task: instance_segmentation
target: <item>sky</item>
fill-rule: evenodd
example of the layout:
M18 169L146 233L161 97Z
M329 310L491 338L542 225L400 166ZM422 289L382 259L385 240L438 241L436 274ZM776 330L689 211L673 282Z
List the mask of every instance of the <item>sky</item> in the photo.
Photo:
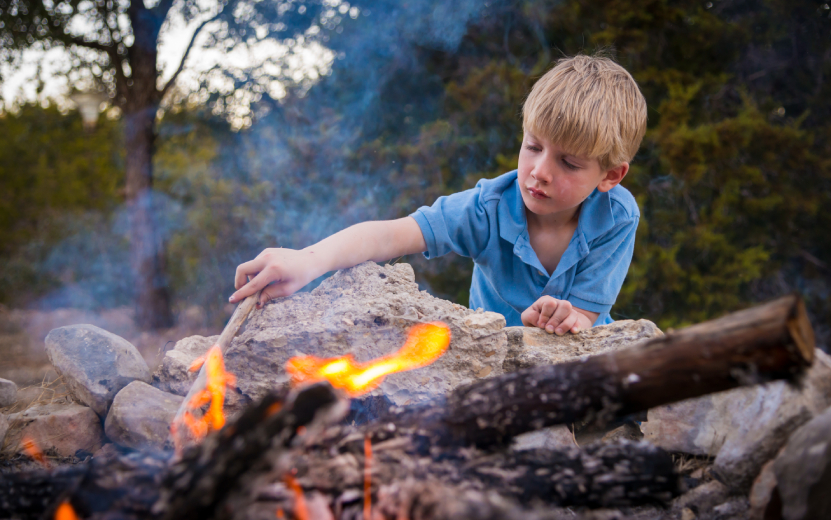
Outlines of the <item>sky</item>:
M188 57L187 66L177 80L177 87L186 94L198 95L200 77L218 65L227 71L260 64L260 70L273 74L279 71L297 81L308 79L313 80L328 71L334 58L333 53L318 43L310 43L300 40L299 51L287 56L288 47L271 38L249 48L241 46L229 53L203 46L206 36L218 25L210 24L204 27ZM24 52L19 69L11 71L5 63L0 65L5 81L0 86L6 110L13 109L15 103L37 101L37 77L38 63L42 67L44 80L40 100L50 99L57 102L60 107L67 109L73 106L66 96L71 87L84 89L84 79L76 74L69 77L64 73L70 58L65 49L58 48L50 50L32 49ZM160 86L167 82L176 69L194 32L203 19L211 17L210 13L186 23L181 16L170 16L161 33L159 49L159 65L162 71ZM249 91L241 91L236 94L237 105L230 112L232 120L236 118L238 127L246 122L249 103L258 95ZM225 75L214 73L208 75L208 89L227 93L233 90L233 84ZM269 75L263 74L260 89L277 100L286 92L281 82L269 80ZM357 8L335 1L332 6L339 7L342 13L354 17L358 14ZM76 32L83 32L83 27L77 27Z

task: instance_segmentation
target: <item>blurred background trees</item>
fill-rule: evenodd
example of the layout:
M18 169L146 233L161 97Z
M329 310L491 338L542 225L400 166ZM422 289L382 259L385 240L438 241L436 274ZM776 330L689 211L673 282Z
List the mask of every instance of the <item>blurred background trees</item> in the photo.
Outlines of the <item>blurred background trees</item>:
M600 50L612 54L637 79L649 104L649 131L624 184L637 198L643 212L634 260L612 317L652 319L664 328L683 326L796 289L806 296L822 343L827 344L831 317L831 243L827 238L831 192L831 10L825 2L768 0L670 1L659 0L459 1L451 7L432 0L405 3L367 0L335 7L343 16L324 42L336 57L328 74L313 83L289 85L283 97L263 95L252 105L252 124L240 130L233 125L218 96L183 104L161 117L154 169L160 203L154 211L168 246L165 256L175 312L195 303L209 310L209 319L221 321L235 266L270 246L301 247L360 220L401 217L441 195L472 187L480 177L492 177L515 168L521 135L520 107L529 88L560 56ZM80 137L77 113L26 105L0 119L0 188L14 196L0 205L2 227L0 301L17 306L114 306L128 303L135 280L123 267L129 260L124 219L124 146L115 130L125 119L108 119L87 138ZM420 284L435 294L467 305L471 261L454 256L428 262L411 256Z
M333 12L317 1L264 2L241 0L221 0L214 2L159 0L147 3L143 0L11 0L0 5L0 54L13 70L19 65L26 50L62 48L72 64L63 71L69 76L76 76L86 89L112 100L123 116L122 137L124 181L123 189L128 217L132 290L135 298L136 320L143 327L153 328L170 327L173 323L166 267L167 256L163 234L157 228L165 224L156 222L156 202L153 197L154 165L157 131L156 120L171 101L168 96L186 66L190 53L205 27L211 27L211 34L203 45L228 53L241 46L252 47L268 39L292 39L305 35L311 27L327 28L326 18ZM163 79L159 57L162 29L176 15L185 22L199 21L172 73ZM250 64L246 67L233 67L225 73L243 86L284 79L277 69Z

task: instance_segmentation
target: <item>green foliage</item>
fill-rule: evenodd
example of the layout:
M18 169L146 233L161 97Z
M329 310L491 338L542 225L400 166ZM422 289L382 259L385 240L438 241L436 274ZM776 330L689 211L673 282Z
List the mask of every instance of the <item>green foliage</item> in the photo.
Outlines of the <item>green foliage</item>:
M652 0L564 1L552 8L540 1L512 3L505 13L471 28L461 49L476 49L464 56L441 57L433 67L446 70L444 109L439 119L423 126L417 139L401 143L389 138L370 147L385 149L385 161L399 158L401 179L419 178L427 204L439 195L470 187L478 178L495 176L515 167L520 133L519 106L533 79L545 71L553 49L568 55L599 50L614 54L640 84L649 105L649 130L625 184L636 196L643 211L634 260L612 316L651 319L668 328L708 319L789 290L802 290L812 302L811 310L821 319L831 319L831 309L826 302L831 257L826 236L831 177L828 75L831 71L831 23L822 7L806 1L797 6L778 0L751 2L716 2L710 10L704 2ZM423 281L435 292L466 304L461 288L469 280L471 265L466 258L435 264L418 261ZM806 53L794 63L793 51ZM409 212L418 204L402 204Z
M42 270L42 263L48 256L50 249L64 238L73 223L88 217L90 213L111 211L121 202L123 181L122 153L119 140L112 137L119 134L119 123L102 117L96 129L90 133L84 132L80 118L75 111L64 116L53 106L45 108L35 105L25 105L16 113L7 113L0 118L0 197L0 256L4 266L0 273L0 302L20 304L57 283L55 278ZM71 281L73 273L63 273L62 282Z

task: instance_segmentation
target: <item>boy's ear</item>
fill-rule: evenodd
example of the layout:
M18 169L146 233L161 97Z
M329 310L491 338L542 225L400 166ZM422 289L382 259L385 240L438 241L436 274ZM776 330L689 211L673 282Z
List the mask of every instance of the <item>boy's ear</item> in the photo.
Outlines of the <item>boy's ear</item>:
M603 192L607 192L619 184L629 171L629 162L624 162L608 170L603 178L597 187L598 191Z

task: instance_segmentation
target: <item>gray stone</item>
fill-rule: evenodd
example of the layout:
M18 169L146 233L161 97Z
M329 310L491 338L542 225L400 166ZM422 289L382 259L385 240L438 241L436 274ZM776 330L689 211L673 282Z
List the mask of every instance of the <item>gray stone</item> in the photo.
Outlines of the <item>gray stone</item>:
M23 439L30 439L43 452L65 457L73 456L79 452L91 454L100 448L103 442L103 432L99 417L91 408L77 404L52 403L35 406L24 411L8 416L12 425L7 434L6 446L16 451L21 451Z
M146 363L135 347L123 338L91 325L74 325L53 329L45 340L47 354L52 364L58 373L64 376L71 393L78 400L92 408L102 418L106 417L107 411L116 394L129 383L136 380L149 382L150 374Z
M383 266L368 262L336 273L311 292L298 293L272 302L251 314L242 333L234 340L226 355L226 368L237 377L237 390L228 394L227 408L233 412L272 389L289 384L289 377L284 368L289 357L302 354L331 357L353 354L358 362L363 362L396 352L405 342L408 329L416 323L442 321L449 325L452 335L450 347L440 359L428 367L387 376L373 394L385 395L397 405L417 402L444 394L453 388L477 379L501 374L507 348L504 317L499 314L472 310L432 296L418 289L411 266L402 263ZM205 345L210 346L212 339L203 338L181 343L167 353L161 367L154 375L154 386L182 394L191 385L182 378L189 377L185 368Z
M170 351L166 352L161 364L153 374L152 385L160 390L185 397L197 375L199 371L190 371L189 369L195 360L206 353L219 339L219 335L210 337L196 336L188 337L178 341Z
M17 386L14 382L0 378L0 408L1 408L13 405L17 399Z
M713 468L714 475L736 492L747 492L764 463L773 458L794 430L831 404L831 357L817 349L815 363L798 385L779 380L767 384L739 388L656 408L649 411L648 421L640 425L647 440L669 451L716 456Z
M554 449L566 446L575 446L574 438L570 430L565 425L559 425L553 427L545 428L520 435L514 438L511 447L514 451L520 451L544 448L545 449Z
M672 508L679 511L685 508L693 508L700 513L701 512L709 511L726 501L729 495L729 490L725 485L717 481L713 480L696 487L688 491L674 500L672 504Z
M710 518L713 520L747 520L749 506L747 498L743 497L732 497L730 500L713 508Z
M135 449L145 449L150 448L160 450L168 446L169 434L169 427L184 397L164 392L143 382L134 381L121 390L116 396L105 421L105 433L110 440L119 445Z
M621 320L608 325L600 326L584 330L576 334L555 335L534 327L505 327L508 338L508 352L502 367L506 373L524 368L561 363L587 355L594 355L625 348L646 340L664 335L653 322L646 320Z
M5 438L10 426L9 420L7 416L3 414L0 414L0 448L4 445Z
M782 504L782 515L786 520L823 519L831 518L831 408L828 408L793 433L781 453L774 462L774 471Z

